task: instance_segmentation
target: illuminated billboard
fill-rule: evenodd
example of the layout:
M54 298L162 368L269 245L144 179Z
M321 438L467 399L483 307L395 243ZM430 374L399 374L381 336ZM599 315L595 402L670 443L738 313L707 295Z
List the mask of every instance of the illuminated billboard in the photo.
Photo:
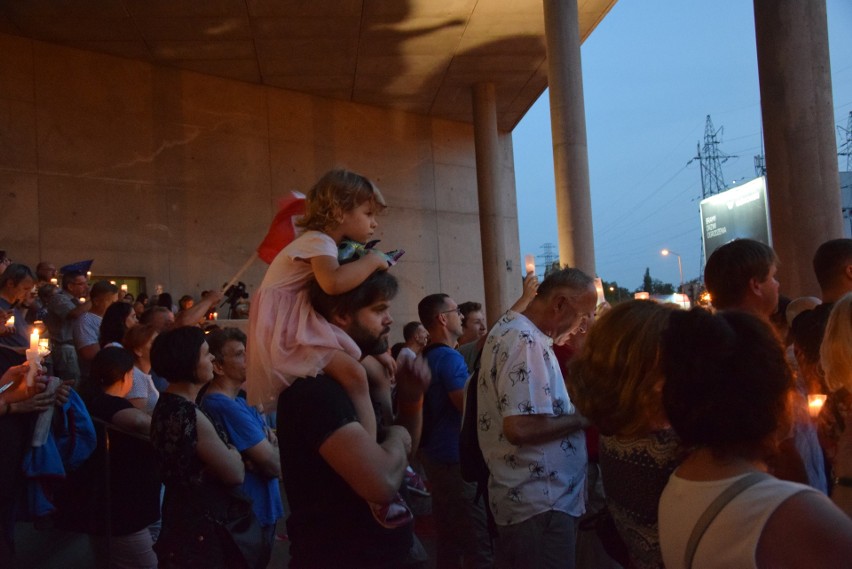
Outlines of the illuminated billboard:
M771 235L766 193L765 177L760 177L746 183L702 200L700 206L704 254L706 260L719 247L738 238L750 238L771 246Z

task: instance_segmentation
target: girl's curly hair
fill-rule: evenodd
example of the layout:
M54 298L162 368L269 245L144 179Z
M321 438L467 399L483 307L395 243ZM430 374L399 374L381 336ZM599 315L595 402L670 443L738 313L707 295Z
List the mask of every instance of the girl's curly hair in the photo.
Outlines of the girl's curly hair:
M325 231L332 229L338 225L343 214L356 208L365 202L372 201L380 211L385 209L386 203L380 191L369 179L356 173L342 169L334 169L323 175L309 191L306 197L306 214L296 222L297 226L310 230Z

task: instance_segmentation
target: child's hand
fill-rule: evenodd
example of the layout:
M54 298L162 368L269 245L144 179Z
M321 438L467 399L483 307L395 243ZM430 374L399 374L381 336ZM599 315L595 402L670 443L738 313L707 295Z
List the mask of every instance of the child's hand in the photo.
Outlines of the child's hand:
M384 254L378 251L370 249L365 257L366 259L370 259L373 264L374 262L375 270L386 271L389 267L387 260Z

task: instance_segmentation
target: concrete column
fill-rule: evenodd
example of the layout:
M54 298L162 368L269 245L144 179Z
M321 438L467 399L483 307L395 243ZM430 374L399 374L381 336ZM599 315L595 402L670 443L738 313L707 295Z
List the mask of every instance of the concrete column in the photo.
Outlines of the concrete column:
M480 229L485 297L486 318L490 326L494 323L503 311L507 309L506 300L508 293L508 273L505 239L505 214L500 193L500 183L499 147L495 91L493 83L477 83L472 89L476 165Z
M825 0L754 0L755 27L767 174L767 189L773 245L780 258L779 279L782 284L782 293L793 298L806 294L818 294L819 290L812 269L812 257L817 247L824 241L843 236L843 227L830 71Z
M543 0L548 67L548 78L551 112L560 264L579 268L591 276L595 276L594 246L582 77L577 0Z

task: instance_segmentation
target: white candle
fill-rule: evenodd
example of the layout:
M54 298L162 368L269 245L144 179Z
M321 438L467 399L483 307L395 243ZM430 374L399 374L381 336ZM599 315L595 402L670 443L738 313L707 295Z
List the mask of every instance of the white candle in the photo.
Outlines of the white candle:
M9 317L6 322L6 327L14 327L15 325L15 318L14 314L10 316Z
M39 332L36 328L30 335L30 349L38 351L39 341Z
M533 254L525 254L525 268L526 274L533 273L535 272L535 258Z
M218 312L213 312L212 318L213 320L217 320L218 318Z
M91 271L87 271L86 273L87 279L90 279L92 275L92 272Z
M810 416L814 418L818 416L828 396L824 394L808 394L808 407Z
M50 283L53 285L58 285L58 279L54 277L50 279Z

